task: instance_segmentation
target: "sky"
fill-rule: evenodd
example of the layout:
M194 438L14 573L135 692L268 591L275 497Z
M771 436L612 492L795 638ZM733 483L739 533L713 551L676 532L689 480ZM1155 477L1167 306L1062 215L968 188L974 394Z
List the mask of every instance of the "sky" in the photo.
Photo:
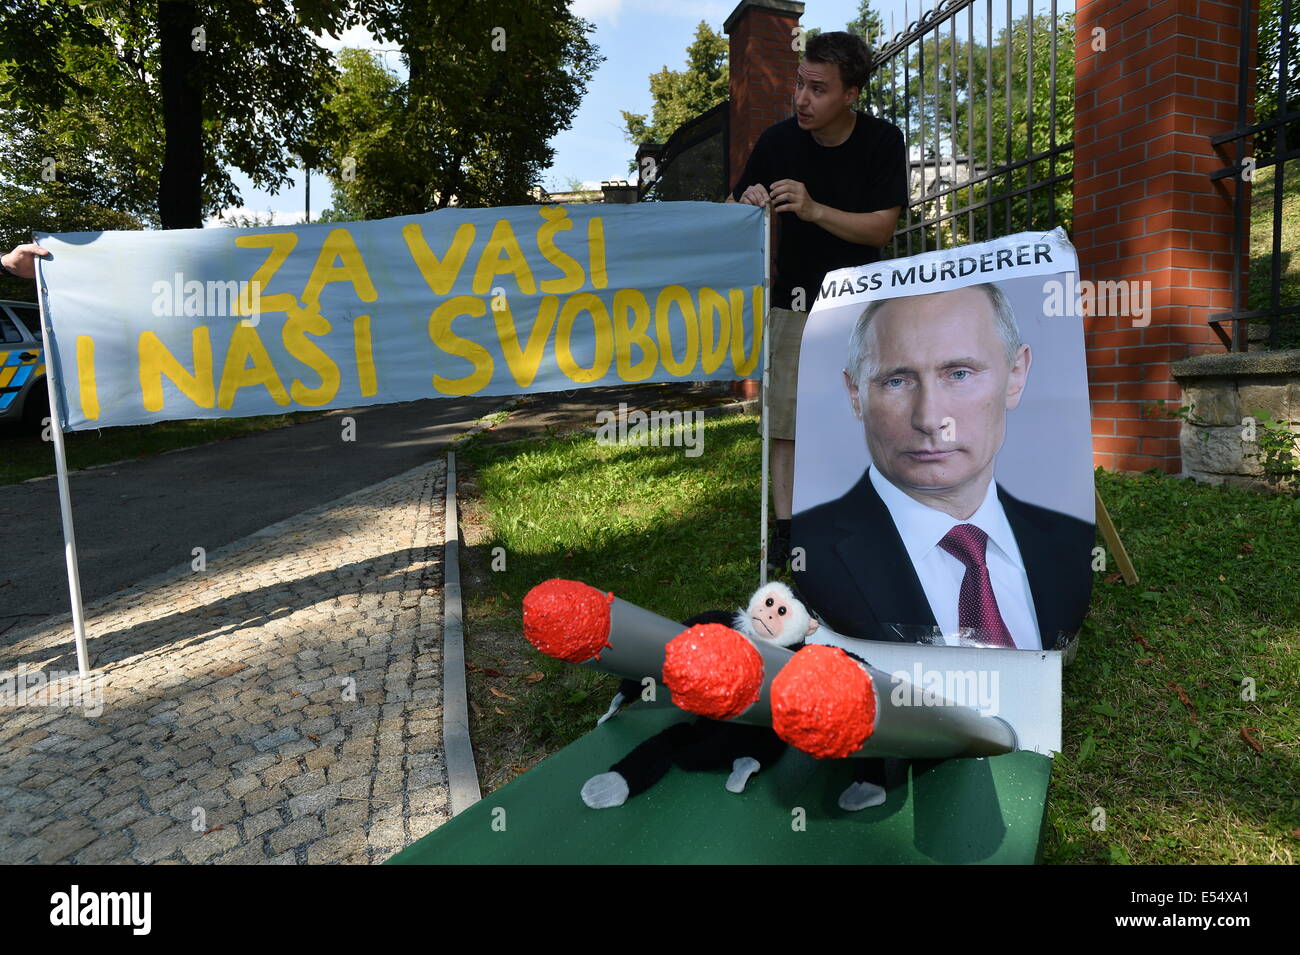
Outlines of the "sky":
M591 38L605 59L594 75L570 129L560 132L552 141L556 159L540 183L550 191L565 191L572 179L596 188L602 180L627 179L635 148L623 135L621 110L650 114L649 75L663 68L684 69L686 50L701 19L717 32L740 0L571 0L572 11L596 25ZM305 192L301 171L292 186L275 195L256 189L247 178L235 170L234 179L244 200L243 213L273 214L276 224L301 224L305 209ZM857 14L858 0L807 0L801 25L839 31ZM897 31L908 21L917 19L920 0L875 0L873 4L888 30L891 14ZM329 180L318 174L312 176L312 219L330 203ZM375 49L379 46L363 31L355 31L334 41L326 37L323 44L332 49L351 46ZM383 55L391 68L399 67L399 56L391 50Z

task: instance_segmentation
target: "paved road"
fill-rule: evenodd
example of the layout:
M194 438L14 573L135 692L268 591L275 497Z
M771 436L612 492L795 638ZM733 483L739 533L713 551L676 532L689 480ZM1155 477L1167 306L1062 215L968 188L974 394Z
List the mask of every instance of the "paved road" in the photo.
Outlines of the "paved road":
M202 546L209 552L275 522L426 463L475 420L512 400L500 396L470 399L439 399L337 412L306 423L107 467L73 472L70 481L84 601L89 602L159 572L191 561L192 548ZM51 614L67 613L69 608L56 482L51 479L0 488L0 526L5 530L0 555L0 635L16 626L27 626ZM355 419L355 442L342 441L342 418Z
M76 667L65 620L53 618L0 639L0 672L19 674L0 713L0 863L188 862L251 863L381 862L449 818L448 789L442 754L441 552L445 466L434 460L212 552L205 572L196 573L186 564L89 604L87 634L93 672L86 681L62 675Z
M276 522L411 469L443 453L449 441L480 418L519 399L498 396L469 399L446 398L335 412L310 422L109 467L72 472L70 479L83 597L86 604L165 570L190 563L195 546L209 552ZM69 610L56 482L52 479L0 488L0 636ZM506 438L595 424L595 413L627 401L631 407L668 407L687 398L694 404L726 400L715 392L702 393L688 385L643 385L528 396L501 431ZM355 418L355 442L342 441L342 418Z

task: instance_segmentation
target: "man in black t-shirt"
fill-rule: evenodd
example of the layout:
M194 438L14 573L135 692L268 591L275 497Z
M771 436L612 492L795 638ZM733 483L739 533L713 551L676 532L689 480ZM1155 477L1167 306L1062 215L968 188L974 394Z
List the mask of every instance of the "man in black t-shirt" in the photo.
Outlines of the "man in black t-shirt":
M796 78L793 116L766 129L755 145L741 177L728 200L764 207L770 204L778 215L776 267L771 300L771 363L768 405L776 534L768 561L778 567L788 559L794 464L795 406L800 341L807 315L827 271L879 261L881 248L892 238L901 209L908 201L907 164L902 132L893 124L852 109L870 70L870 53L861 38L843 31L817 35L808 41Z

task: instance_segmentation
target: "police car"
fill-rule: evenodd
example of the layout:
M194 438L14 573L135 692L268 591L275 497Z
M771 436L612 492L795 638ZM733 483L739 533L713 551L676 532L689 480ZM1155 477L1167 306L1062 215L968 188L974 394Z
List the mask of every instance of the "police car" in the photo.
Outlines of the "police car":
M37 305L26 302L0 300L0 424L22 423L24 427L39 429L43 419L49 415L49 408L45 366Z

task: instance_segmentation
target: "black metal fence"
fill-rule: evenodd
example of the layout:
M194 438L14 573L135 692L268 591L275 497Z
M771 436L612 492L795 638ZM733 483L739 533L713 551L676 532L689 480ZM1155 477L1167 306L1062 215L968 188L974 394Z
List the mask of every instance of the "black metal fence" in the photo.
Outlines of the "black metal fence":
M911 197L887 254L902 255L968 243L1020 231L1071 226L1074 104L1074 12L1058 10L1058 0L944 0L880 48L862 105L901 127L908 145ZM678 128L663 146L644 146L637 152L640 200L724 200L728 189L728 104L724 102Z
M1210 139L1227 164L1210 175L1233 197L1232 275L1232 310L1211 315L1209 322L1224 344L1236 351L1300 347L1300 230L1300 164L1291 163L1300 157L1300 94L1294 68L1300 49L1300 2L1296 0L1260 0L1258 22L1252 22L1252 3L1241 4L1236 127ZM1259 64L1251 65L1253 47Z
M725 101L678 127L663 146L642 146L637 153L639 197L640 201L724 201L728 192L729 136L729 102Z
M912 196L887 253L899 256L991 238L1017 231L1071 227L1074 90L1074 13L1058 11L1056 0L1035 7L1033 0L945 0L876 51L876 66L863 99L875 114L900 126L908 146Z

